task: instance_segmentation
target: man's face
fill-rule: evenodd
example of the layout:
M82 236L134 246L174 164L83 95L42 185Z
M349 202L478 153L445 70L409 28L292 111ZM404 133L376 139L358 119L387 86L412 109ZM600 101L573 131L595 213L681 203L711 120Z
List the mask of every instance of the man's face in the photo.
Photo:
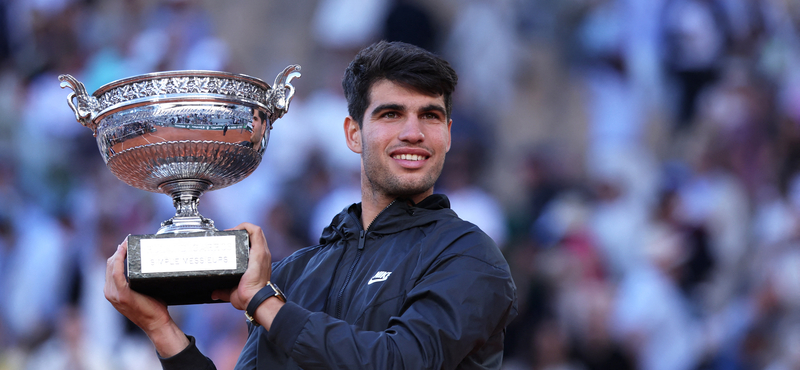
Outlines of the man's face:
M251 136L251 143L253 144L253 148L257 150L261 149L261 144L264 133L266 126L265 122L261 119L257 109L253 108L253 115L252 122L253 130Z
M450 133L451 121L446 118L444 96L429 96L387 80L380 80L373 85L370 92L370 102L366 110L361 129L349 116L345 123L348 145L353 151L361 154L362 162L362 190L371 191L374 195L394 198L402 196L409 197L416 203L433 193L433 186L441 172L446 154L450 147Z

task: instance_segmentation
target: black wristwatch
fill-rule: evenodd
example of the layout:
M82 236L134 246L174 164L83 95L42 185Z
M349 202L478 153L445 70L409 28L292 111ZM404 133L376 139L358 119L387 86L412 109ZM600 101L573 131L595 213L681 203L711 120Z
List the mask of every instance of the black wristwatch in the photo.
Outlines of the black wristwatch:
M270 282L268 282L265 287L259 290L253 297L249 303L244 313L248 321L255 326L260 326L260 324L256 321L254 317L256 309L265 301L269 298L275 296L285 303L286 302L286 298L282 291L276 286Z

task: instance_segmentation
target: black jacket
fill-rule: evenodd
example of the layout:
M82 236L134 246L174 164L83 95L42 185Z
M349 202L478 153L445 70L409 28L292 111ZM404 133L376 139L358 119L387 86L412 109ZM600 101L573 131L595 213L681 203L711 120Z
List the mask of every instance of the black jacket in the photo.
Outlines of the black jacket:
M236 369L500 369L505 328L517 314L515 287L507 263L493 241L476 226L458 218L444 195L434 195L415 205L398 199L380 214L365 232L360 221L361 204L354 204L335 217L331 225L324 230L320 245L303 249L273 265L272 279L286 294L288 302L278 313L269 332L262 327L252 327ZM173 358L161 360L165 369L212 369L213 365L193 345Z

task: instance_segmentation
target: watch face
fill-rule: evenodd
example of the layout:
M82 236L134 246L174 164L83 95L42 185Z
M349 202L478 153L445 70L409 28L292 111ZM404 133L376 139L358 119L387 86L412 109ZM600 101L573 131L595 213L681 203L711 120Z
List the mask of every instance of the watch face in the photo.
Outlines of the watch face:
M269 284L273 289L275 292L275 296L276 296L285 303L286 301L286 299L284 293L275 285L270 282Z

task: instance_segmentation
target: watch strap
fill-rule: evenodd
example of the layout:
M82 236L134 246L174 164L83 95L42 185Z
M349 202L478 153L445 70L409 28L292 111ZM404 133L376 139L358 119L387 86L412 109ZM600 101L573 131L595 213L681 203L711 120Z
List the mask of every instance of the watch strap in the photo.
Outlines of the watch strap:
M271 297L276 296L282 301L286 303L286 298L280 289L269 281L268 283L255 294L250 301L244 313L249 322L257 326L261 326L255 320L255 313L258 307L265 301Z

